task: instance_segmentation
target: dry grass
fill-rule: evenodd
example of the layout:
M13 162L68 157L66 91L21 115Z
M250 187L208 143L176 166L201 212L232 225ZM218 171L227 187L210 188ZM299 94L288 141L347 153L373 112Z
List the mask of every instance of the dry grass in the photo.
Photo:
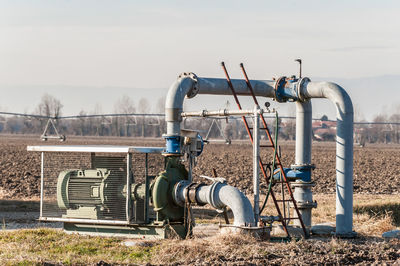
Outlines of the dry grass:
M373 239L369 241L362 240L343 240L337 239L292 241L288 243L275 243L259 241L247 235L221 235L205 238L197 238L185 240L169 240L141 242L145 244L132 247L123 246L120 239L67 235L58 230L52 229L35 229L37 230L4 231L0 233L0 261L2 265L27 265L49 263L69 265L95 265L101 262L116 264L184 264L231 264L240 265L249 263L260 264L308 264L312 262L318 264L350 264L364 262L394 262L400 258L400 240L386 241Z
M354 197L354 214L353 216L354 230L360 234L367 236L381 236L382 233L400 227L400 195L382 195L356 194ZM313 224L332 222L334 224L336 217L335 218L336 201L335 194L315 194L314 197L318 204L317 208L312 210L313 215L312 220ZM196 223L225 223L223 216L214 211L210 211L205 214L200 214L196 215ZM265 215L277 215L275 208L270 200L263 213ZM233 218L230 213L230 221L233 222ZM247 195L250 200L253 195ZM264 199L261 196L261 201Z
M381 236L382 233L393 229L400 225L400 199L399 195L382 195L356 194L354 197L354 213L353 217L354 229L357 233L367 236ZM318 203L318 208L313 210L313 223L334 222L335 220L335 207L336 201L335 194L318 194L314 197Z
M149 262L153 264L238 264L251 263L262 264L266 263L281 264L306 264L311 262L323 264L329 263L342 264L365 262L394 262L400 258L400 240L392 240L388 242L376 237L385 231L393 229L398 223L398 209L393 209L393 206L398 206L400 199L397 195L355 195L354 200L355 205L354 228L362 237L355 240L344 240L328 238L294 241L287 243L276 243L260 241L246 235L219 235L211 237L198 237L186 240L169 240L141 242L143 244L132 247L127 247L121 244L122 239L68 235L59 230L51 229L44 229L9 231L0 231L0 261L2 265L29 264L41 264L45 262L67 264L90 264L94 265L102 261L117 264L143 264ZM335 222L335 194L326 194L314 196L320 206L314 210L313 223ZM205 215L202 221L220 222L221 218ZM267 210L273 210L270 205Z

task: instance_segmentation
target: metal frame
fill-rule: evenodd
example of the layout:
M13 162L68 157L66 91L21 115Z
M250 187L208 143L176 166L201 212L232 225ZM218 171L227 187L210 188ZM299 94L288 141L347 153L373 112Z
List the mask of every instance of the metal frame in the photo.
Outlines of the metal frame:
M39 221L61 222L72 223L97 224L128 225L131 224L130 199L131 190L130 185L130 173L132 166L132 153L145 153L145 176L146 188L149 188L148 173L148 154L153 153L160 154L164 151L164 147L151 147L129 146L96 145L80 145L82 146L74 145L44 145L40 146L28 146L27 151L41 152L41 181L40 185L41 189L40 194L40 214ZM99 220L62 218L52 217L43 217L44 184L44 166L45 152L83 152L92 154L97 153L126 153L127 165L127 174L126 178L127 184L127 190L126 205L125 209L126 213L126 221L116 220ZM148 222L148 209L145 207L145 222ZM148 202L149 195L146 193L146 202Z
M104 145L42 145L38 146L27 146L27 151L46 152L71 152L106 153L160 153L160 154L164 151L164 147L154 147L132 146L126 146Z
M42 217L43 211L43 206L44 188L44 152L41 152L41 176L40 193L40 217Z
M41 138L43 141L47 141L49 139L58 139L61 141L65 141L66 139L67 138L63 135L59 134L59 133L56 126L54 122L57 118L49 118L47 122L44 130L41 136ZM47 135L47 131L48 131L50 126L52 126L54 130L55 134L56 135Z
M127 162L126 169L126 183L127 187L126 192L126 219L128 223L131 221L131 210L130 206L131 198L130 199L131 194L130 177L130 173L132 165L132 153L127 153L126 158Z
M69 218L64 218L48 217L44 217L40 216L38 221L57 222L77 223L90 224L103 224L122 225L127 225L131 224L127 221L113 220L93 220L89 219Z

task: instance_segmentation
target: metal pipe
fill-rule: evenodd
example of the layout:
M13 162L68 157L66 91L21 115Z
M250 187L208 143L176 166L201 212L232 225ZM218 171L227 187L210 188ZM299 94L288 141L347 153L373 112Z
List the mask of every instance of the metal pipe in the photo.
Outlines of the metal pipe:
M256 106L253 117L253 172L253 193L254 199L253 197L254 203L254 217L257 227L257 225L259 218L260 209L259 204L259 171L260 171L259 167L259 163L260 143L260 136L259 132L260 124L260 115L258 111L260 110L258 106Z
M217 209L222 210L227 207L228 207L232 210L234 218L233 226L255 226L255 220L252 205L248 199L241 191L234 187L226 184L225 182L217 181L210 185L202 185L195 187L190 187L191 183L185 180L179 182L175 187L173 196L175 204L182 205L188 200L201 205L208 204ZM190 189L195 189L194 193L195 197L188 199L186 198L193 193L187 191L188 187Z
M274 91L276 81L254 80L250 81L256 96L260 96L276 98L281 102L285 102L289 100L296 100L305 101L312 98L326 98L330 100L335 104L337 113L336 164L336 234L345 236L353 234L352 228L353 200L353 108L352 103L350 98L343 88L336 84L327 82L310 82L308 78L303 78L296 82L292 82L288 83L284 82L279 83ZM228 83L225 79L207 78L199 78L192 74L186 74L182 76L172 85L167 95L166 108L167 135L180 135L180 124L183 101L185 96L193 97L197 94L228 95L232 93ZM307 138L312 135L308 133L309 125L309 114L304 112L304 117L299 119L299 123L305 123L301 126L304 136L299 138L299 142L297 145L296 157L299 161L309 161L311 152L311 141ZM230 80L238 95L250 95L246 80Z
M311 164L311 157L312 135L312 108L311 101L308 100L304 102L298 101L296 103L296 143L295 164L298 165Z
M167 135L169 136L180 135L180 123L182 120L181 114L183 107L183 102L186 95L193 91L197 82L195 76L195 75L184 74L179 76L177 80L173 83L169 90L167 94L165 108L165 120L167 123Z
M305 82L299 87L301 96L305 99L316 98L326 98L333 102L336 107L337 130L336 135L336 235L350 236L354 235L352 226L353 220L353 121L354 117L352 101L344 89L335 83L325 82Z
M311 187L315 185L311 181L311 159L312 137L312 106L310 100L305 100L304 102L300 101L296 101L296 144L295 163L294 167L298 168L302 171L308 173L307 177L303 180L298 180L294 185L294 196L305 226L310 230L312 223L312 208L316 207L316 203L313 202L313 197ZM300 225L300 220L294 220L294 225ZM295 211L293 215L296 215Z
M198 94L224 95L233 95L230 89L226 79L214 78L205 78L199 77L198 80L199 89ZM275 81L271 80L249 80L253 88L255 96L272 97L274 96L274 87ZM248 88L245 80L241 79L231 79L232 84L238 96L239 95L243 95L252 96Z
M255 222L253 211L251 204L247 197L240 191L236 188L228 185L224 183L216 182L209 186L203 186L198 189L196 194L196 198L200 203L205 204L211 204L214 208L221 209L225 208L227 206L233 211L234 221L233 225L240 226L253 226Z
M180 135L180 123L182 120L181 114L185 97L191 98L199 94L222 95L232 95L232 93L226 80L227 79L213 78L206 78L198 77L192 73L182 73L169 89L166 100L165 111L167 126L167 135L169 136ZM255 96L274 97L274 87L275 81L265 80L249 80L253 88ZM232 79L231 81L234 88L238 95L250 95L250 91L249 91L245 80L239 79Z
M204 110L196 112L182 112L181 115L183 117L200 117L219 116L235 116L250 115L254 115L254 109L252 110L233 110L221 109L223 110L213 111ZM259 109L259 112L261 112L261 114L266 113L270 113L270 111L269 110Z

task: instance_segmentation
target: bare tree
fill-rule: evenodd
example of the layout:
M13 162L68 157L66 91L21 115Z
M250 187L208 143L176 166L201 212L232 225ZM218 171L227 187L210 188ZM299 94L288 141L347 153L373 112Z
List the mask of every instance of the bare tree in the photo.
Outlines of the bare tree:
M136 109L133 101L129 96L125 95L123 95L116 103L114 107L114 108L117 113L128 114L132 114L136 112ZM130 125L131 125L129 117L125 117L121 120L125 123L121 125L122 124L119 118L118 117L114 119L113 119L115 124L117 128L117 136L121 135L121 130L125 136L129 136L130 134ZM123 131L122 129L121 127L123 127Z
M145 114L150 112L150 105L147 99L146 98L142 98L139 100L138 107L138 111ZM140 120L141 128L141 136L144 137L147 135L145 122L145 117L142 117L138 120Z
M36 114L44 116L52 117L57 118L62 115L61 114L61 113L63 106L60 101L51 95L46 93L42 96L41 101L36 109ZM41 119L39 124L38 122L37 127L39 127L35 130L39 131L43 129L47 121ZM58 125L58 121L56 118L55 124Z
M142 98L139 100L138 107L138 111L141 113L149 113L150 111L150 106L149 102L146 98Z
M55 117L55 118L60 117L63 106L59 100L52 96L46 93L42 97L41 101L38 106L37 109L36 113L40 114L39 115Z
M157 113L164 113L165 111L165 103L166 99L164 95L163 97L158 98L157 103L155 107L156 114Z

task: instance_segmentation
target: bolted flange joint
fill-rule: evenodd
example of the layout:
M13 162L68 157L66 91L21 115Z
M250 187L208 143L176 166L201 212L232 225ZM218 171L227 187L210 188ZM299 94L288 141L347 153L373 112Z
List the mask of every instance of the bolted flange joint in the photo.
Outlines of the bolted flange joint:
M185 78L183 77L188 77L192 79L194 82L194 84L192 88L187 92L186 97L188 98L192 98L196 96L198 94L199 90L198 79L197 75L192 72L182 72L178 77L178 79Z

